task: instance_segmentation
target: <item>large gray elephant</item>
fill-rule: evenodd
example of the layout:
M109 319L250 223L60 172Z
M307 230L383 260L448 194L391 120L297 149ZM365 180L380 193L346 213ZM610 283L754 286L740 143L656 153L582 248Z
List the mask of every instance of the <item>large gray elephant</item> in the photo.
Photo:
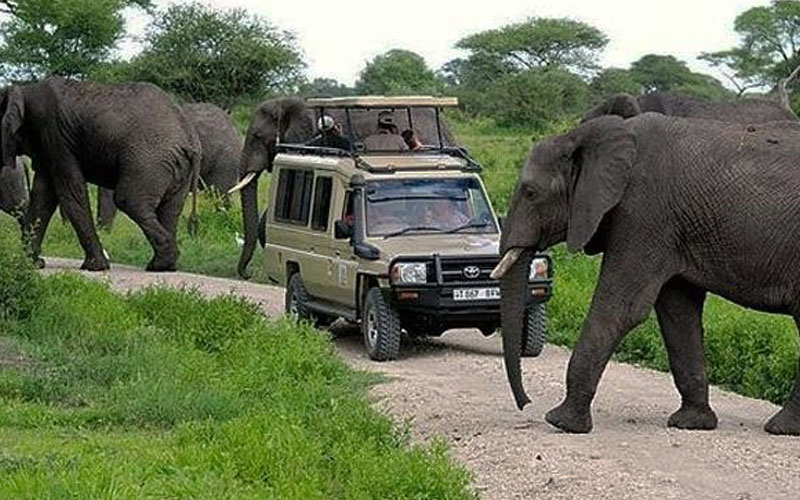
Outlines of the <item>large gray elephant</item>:
M245 234L244 243L238 265L238 274L246 279L250 276L247 270L258 239L258 213L257 194L258 178L263 171L270 172L276 151L276 137L283 143L302 143L312 138L316 132L314 111L308 108L303 100L298 98L279 98L262 102L253 112L246 136L240 164L240 178L242 206ZM438 134L434 110L420 107L412 112L411 125L423 144L438 144ZM374 133L377 125L379 109L369 110L352 110L350 118L353 135L357 142ZM341 127L345 138L351 134L343 109L328 109L325 114L332 116ZM451 132L442 118L441 130L443 145L456 145ZM394 117L400 130L409 127L407 112L395 110Z
M734 101L718 102L709 101L678 94L663 92L656 92L635 97L624 93L617 94L586 112L582 118L583 122L603 115L615 115L628 118L647 112L654 112L671 116L708 119L736 123L754 124L797 119L796 115L777 102L761 98L745 98Z
M669 417L668 426L691 429L713 429L718 421L708 402L708 382L703 351L702 310L707 291L756 310L790 314L800 323L800 270L794 265L800 252L800 172L792 159L800 156L800 124L795 121L748 125L672 117L648 113L629 119L609 115L588 121L568 133L541 142L533 148L520 175L501 239L502 260L492 275L501 279L501 311L506 372L519 409L530 402L522 386L520 364L521 335L529 265L534 252L566 240L568 250L603 254L601 271L592 302L568 366L566 398L544 418L553 425L568 432L589 432L592 428L591 403L604 368L621 339L655 308L675 382L682 399L681 408ZM777 434L800 434L800 377L792 395L784 407L765 424L766 431Z
M227 191L237 183L243 139L242 135L238 132L229 114L214 104L208 103L190 103L182 106L183 113L196 130L201 144L202 154L199 183L200 189L212 188L222 195L227 204L228 200ZM113 200L113 190L99 188L98 193L97 217L99 226L109 229L112 225L116 210Z
M29 197L26 167L25 167L21 157L17 157L14 166L10 168L0 168L0 209L17 219L21 229L24 229L24 215L28 205Z
M32 159L35 174L25 224L31 235L30 249L37 264L45 265L39 256L42 239L56 206L60 206L75 230L86 255L81 268L96 271L110 268L93 223L87 195L87 182L115 190L114 199L117 205L140 226L154 250L154 256L146 268L152 271L176 270L178 251L175 235L179 216L191 182L199 170L201 150L197 134L168 95L153 85L141 83L108 85L78 82L58 77L52 77L36 83L6 87L0 97L2 169L14 165L16 155L25 154Z

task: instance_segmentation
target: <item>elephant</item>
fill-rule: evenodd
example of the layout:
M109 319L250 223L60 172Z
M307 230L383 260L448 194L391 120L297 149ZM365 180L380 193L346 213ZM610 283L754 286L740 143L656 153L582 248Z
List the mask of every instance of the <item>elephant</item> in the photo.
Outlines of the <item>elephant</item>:
M227 112L212 103L189 103L181 107L183 113L196 130L201 144L202 153L199 182L201 188L213 188L224 197L224 202L228 204L228 190L238 182L238 171L243 143L243 139ZM99 226L107 229L111 228L116 211L113 201L113 191L101 187L98 191L97 217Z
M305 101L294 96L263 101L252 113L242 152L239 173L240 181L233 190L241 190L241 195L245 237L237 268L239 275L246 279L250 277L247 267L252 257L258 238L258 215L257 194L258 178L263 171L271 172L273 159L276 153L276 137L283 143L302 143L312 138L316 132L314 111L306 106ZM411 124L419 139L425 144L438 144L438 134L434 110L426 107L413 110ZM357 109L350 112L350 122L355 140L364 138L375 132L380 109L366 110ZM347 117L342 109L326 109L325 113L333 117L336 122L342 126L345 138L350 135ZM442 143L448 146L455 146L453 135L445 122L440 119ZM395 111L395 120L401 130L410 126L405 112Z
M729 102L713 102L682 95L663 92L655 92L636 97L623 93L616 94L604 102L587 111L582 118L582 122L604 115L615 115L628 118L647 112L655 112L671 116L708 119L734 123L755 124L776 121L797 121L797 115L777 102L760 98L746 98Z
M9 86L2 91L0 106L3 114L0 129L0 145L3 168L9 168L19 153L31 157L35 174L24 224L30 235L29 250L37 265L44 266L44 260L39 257L42 239L56 207L60 206L76 233L86 256L80 268L92 271L107 270L109 266L93 223L87 195L87 182L115 190L114 199L117 206L139 225L154 250L154 255L146 269L150 271L172 271L176 269L178 251L175 234L180 213L190 185L199 173L201 149L197 134L170 97L156 86L146 83L101 84L80 82L60 77L49 77L38 82Z
M12 216L18 221L22 230L24 230L24 215L28 205L29 198L27 172L25 166L21 157L17 157L12 168L0 168L0 209Z
M565 432L588 433L593 427L591 406L600 377L615 348L629 331L644 321L653 307L664 340L674 381L682 400L679 409L669 417L667 425L687 429L715 429L718 420L708 401L708 382L703 351L702 310L708 291L743 306L766 312L790 314L800 326L800 272L794 264L800 251L800 203L800 173L793 160L800 152L800 123L794 121L747 125L646 113L626 120L618 116L604 116L585 122L563 135L548 138L533 146L522 170L510 206L500 244L502 259L491 275L500 280L503 347L506 372L518 409L530 402L522 386L520 359L522 320L528 298L525 293L532 253L565 241L568 251L602 255L602 264L591 305L568 363L565 400L545 415L546 421ZM800 377L787 403L764 426L769 433L800 435Z

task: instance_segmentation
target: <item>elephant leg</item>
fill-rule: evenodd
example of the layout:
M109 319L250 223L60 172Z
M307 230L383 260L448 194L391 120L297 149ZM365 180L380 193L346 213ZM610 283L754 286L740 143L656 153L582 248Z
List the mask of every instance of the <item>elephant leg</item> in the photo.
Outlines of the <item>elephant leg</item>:
M30 256L39 268L44 267L44 261L40 256L41 244L50 221L58 205L58 201L52 181L46 173L37 173L34 177L29 200L29 205L24 218L23 229L23 240Z
M671 370L675 384L682 398L681 407L668 418L668 426L686 429L715 429L717 425L717 417L709 405L708 392L708 380L703 349L703 338L702 315L706 292L679 278L672 278L661 290L655 304L655 309L667 351Z
M164 200L160 203L156 211L157 218L163 227L171 234L173 239L176 239L177 233L177 227L179 219L186 201L188 186L187 189L182 189L177 193L173 195L167 195Z
M122 178L114 191L114 200L117 206L139 226L153 249L154 255L146 267L146 271L175 271L177 267L177 260L178 254L176 241L174 237L160 222L156 212L164 189L156 193L143 193L139 182L132 178Z
M87 186L82 175L76 164L62 169L61 176L54 179L54 185L60 208L73 227L85 254L85 259L80 269L92 271L102 271L110 268L108 261L104 254L99 238L96 231L90 208Z
M781 410L777 413L765 424L764 429L771 434L786 435L800 435L800 366L799 364L794 388L790 397ZM800 330L800 314L795 313L794 317L796 325Z
M110 230L112 228L117 209L114 200L114 192L110 189L98 187L97 200L97 216L98 226L106 230Z
M655 301L664 279L658 272L658 266L648 270L642 267L643 263L652 264L652 262L632 256L617 262L609 262L606 254L589 312L583 324L580 336L570 358L567 371L567 392L564 401L545 415L547 422L567 432L584 433L591 431L593 425L591 411L591 405L601 376L612 354L625 335L645 320Z

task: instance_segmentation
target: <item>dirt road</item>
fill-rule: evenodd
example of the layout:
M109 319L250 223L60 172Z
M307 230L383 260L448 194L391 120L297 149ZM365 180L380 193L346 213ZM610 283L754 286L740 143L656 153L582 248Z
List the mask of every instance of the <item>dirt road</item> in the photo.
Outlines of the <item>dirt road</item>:
M476 331L454 331L439 339L404 346L401 361L377 364L366 357L358 336L346 330L337 332L336 343L343 358L355 368L385 372L391 380L372 389L377 405L400 421L412 418L415 438L423 440L439 435L449 442L456 457L474 473L474 485L484 499L536 498L683 499L688 498L771 499L800 497L800 438L768 436L760 427L778 409L775 405L713 389L710 397L721 422L717 431L703 432L666 429L667 416L678 407L678 397L669 375L612 362L606 370L594 404L595 431L588 435L569 435L558 432L542 420L545 412L559 402L564 393L564 376L569 350L548 345L540 358L524 360L524 382L533 402L522 413L516 410L505 379L499 338L484 338ZM181 273L159 275L117 265L109 273L90 276L109 280L117 289L126 290L157 282L173 286L192 286L212 295L234 291L261 304L268 315L282 312L283 290L268 286ZM48 269L77 269L79 262L48 258Z

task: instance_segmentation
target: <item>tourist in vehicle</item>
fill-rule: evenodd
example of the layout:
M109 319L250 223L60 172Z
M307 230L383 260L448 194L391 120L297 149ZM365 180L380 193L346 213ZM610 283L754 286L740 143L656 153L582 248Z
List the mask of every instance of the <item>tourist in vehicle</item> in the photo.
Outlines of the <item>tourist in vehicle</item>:
M392 111L381 111L378 115L377 131L364 139L364 145L366 150L379 151L399 151L408 149L406 143L398 133L398 129L394 121L394 117Z
M418 150L423 148L423 145L419 139L416 132L411 128L404 130L401 135L409 150Z
M347 150L351 150L351 145L350 141L342 136L340 124L336 123L332 117L328 115L322 115L317 122L317 126L319 133L316 137L306 144L310 146L335 148Z

